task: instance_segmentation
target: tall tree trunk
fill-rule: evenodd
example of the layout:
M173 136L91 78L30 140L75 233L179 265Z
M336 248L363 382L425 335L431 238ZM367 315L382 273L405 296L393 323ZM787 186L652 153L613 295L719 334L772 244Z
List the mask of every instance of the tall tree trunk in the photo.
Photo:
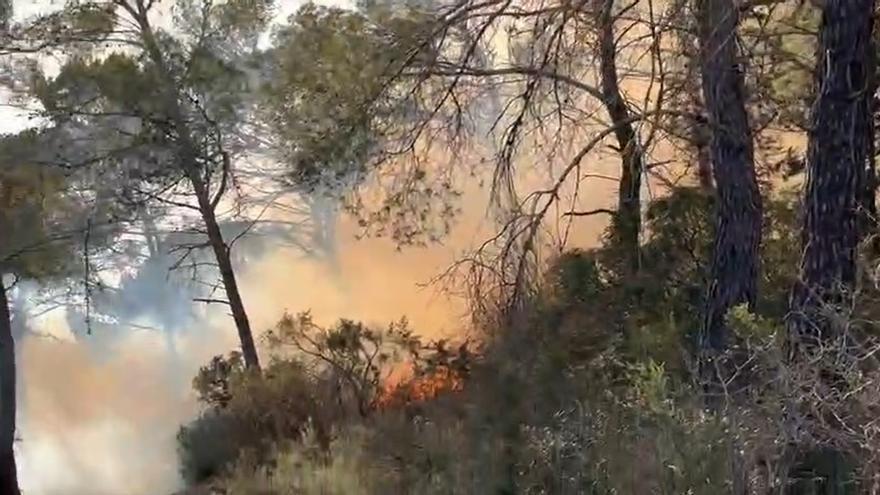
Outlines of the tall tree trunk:
M16 425L16 382L15 345L12 330L12 325L7 294L7 290L0 277L0 494L18 495L20 493L18 485L14 448Z
M17 470L14 452L14 447L16 427L16 378L15 345L7 291L2 278L3 274L0 270L0 494L20 495L17 477ZM12 0L0 0L0 31L6 32L12 12Z
M734 306L745 302L751 309L756 302L759 267L759 250L762 227L762 203L754 165L752 136L745 104L743 75L739 65L736 43L737 10L732 0L700 0L699 5L701 58L703 91L711 135L710 153L716 193L715 234L707 299L703 317L702 348L711 353L723 352L727 347L729 335L725 324L726 313Z
M726 376L721 362L715 359L727 350L730 338L725 320L727 313L733 306L744 303L752 309L756 302L760 255L759 251L762 228L762 204L754 163L752 135L745 103L743 75L739 65L736 38L738 15L733 0L699 0L698 5L700 58L701 62L703 97L707 113L710 134L709 155L715 186L715 229L709 281L701 331L701 378L704 384L708 406L717 409L722 403L724 392L732 392L721 385ZM741 454L741 442L735 430L731 447L732 494L739 495L747 493L747 478ZM734 415L731 422L735 429L739 422Z
M639 145L637 134L631 119L632 115L620 90L616 62L617 50L614 27L615 17L613 12L614 0L603 0L598 18L599 36L599 66L603 103L610 117L622 162L621 177L619 183L618 207L614 222L614 233L627 251L631 269L637 271L640 266L641 198L641 184L644 171L644 162L643 151Z
M248 317L238 286L230 255L230 248L224 239L215 214L216 204L198 164L198 150L180 106L180 96L175 79L168 68L165 58L157 42L148 17L148 12L143 0L136 0L135 5L123 4L129 13L138 22L144 47L150 59L155 65L162 82L166 107L173 129L176 134L180 161L198 203L198 208L205 226L209 244L215 256L227 299L237 330L246 366L251 369L260 370L260 363Z
M874 57L871 36L873 25L873 0L828 0L824 3L820 36L819 59L816 70L816 98L811 117L807 159L807 179L805 190L800 281L793 289L791 302L792 316L789 320L790 335L795 342L808 345L827 336L831 329L828 324L817 325L809 320L819 316L822 305L844 303L856 279L858 248L866 233L863 216L865 209L873 209L874 170L871 154L873 147L872 100Z
M260 369L259 357L256 349L250 324L238 286L237 281L230 257L230 248L224 239L216 218L213 207L205 194L199 196L199 206L205 225L210 244L215 256L227 298L238 333L244 359L247 367L253 369ZM204 189L204 186L196 187L197 190Z
M840 336L827 311L849 306L857 275L858 249L866 234L865 212L873 210L874 192L872 107L873 103L874 56L872 40L873 18L873 0L826 0L823 5L818 62L816 69L816 97L811 116L807 157L807 179L805 190L800 279L793 288L788 323L789 343L788 358L796 362L810 355L824 342L834 342ZM807 473L795 483L790 493L833 494L852 493L845 457L838 451L827 448L808 453L794 472ZM837 380L834 370L829 371L825 387L835 387Z

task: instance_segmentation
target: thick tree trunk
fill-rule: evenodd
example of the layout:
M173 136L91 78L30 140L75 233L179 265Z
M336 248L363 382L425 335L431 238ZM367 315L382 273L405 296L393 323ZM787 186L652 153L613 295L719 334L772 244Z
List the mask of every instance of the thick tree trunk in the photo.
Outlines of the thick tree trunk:
M16 426L16 382L15 345L12 333L12 325L7 294L7 290L0 277L0 494L18 495L20 493L17 480L17 473L14 452L14 446Z
M737 10L732 0L699 0L698 8L700 34L699 38L703 94L710 132L709 155L715 186L715 229L709 281L701 331L701 378L704 384L708 406L717 409L722 403L724 393L736 392L722 387L722 378L726 379L725 366L715 359L727 351L730 339L725 320L728 311L736 305L746 303L751 310L756 303L762 227L762 205L754 164L752 135L745 103L743 74L739 67L736 34L738 22ZM741 454L741 442L735 431L731 449L732 494L739 495L747 494L747 478ZM733 417L733 425L739 424Z
M180 105L180 95L177 89L177 82L170 71L150 25L147 10L142 0L137 0L134 7L128 6L129 12L139 25L142 39L147 54L156 67L163 84L166 110L169 114L171 124L176 135L181 164L193 190L206 231L209 244L215 256L221 278L240 341L243 357L248 368L260 370L260 363L249 321L237 283L229 252L230 248L224 239L215 214L216 203L202 174L202 170L198 163L198 150Z
M800 269L800 281L793 290L791 303L792 315L789 321L790 336L799 344L815 343L831 330L830 325L815 325L823 304L843 304L856 279L858 248L866 232L862 217L865 209L873 209L874 172L871 151L873 147L872 100L874 58L871 37L873 25L873 0L827 0L824 4L820 40L819 60L816 71L816 98L812 112L808 147L802 240L803 253Z
M704 311L701 348L711 353L724 352L729 342L725 322L727 313L733 306L744 303L753 308L756 300L759 265L759 250L762 227L762 204L754 165L752 136L745 104L743 76L737 59L736 32L738 21L737 10L732 0L703 0L699 3L701 59L703 92L711 134L710 152L716 192L715 235L707 299Z
M823 5L818 64L816 70L816 98L811 116L807 158L807 179L805 190L800 279L792 291L790 316L788 322L789 343L788 358L795 362L814 354L825 343L837 341L838 331L828 313L849 306L857 276L858 249L867 232L866 214L874 210L873 129L872 113L873 102L874 56L872 40L873 18L873 0L826 0ZM807 453L793 471L795 480L789 494L831 494L854 493L846 458L841 452L827 448ZM827 374L825 387L836 387L836 374L832 368Z
M644 170L644 160L637 134L631 120L632 116L620 90L616 62L617 51L614 28L615 18L613 12L614 0L603 0L598 20L599 28L599 64L603 102L610 117L622 162L621 175L619 183L618 207L614 222L614 234L627 251L631 268L636 272L640 266L641 198L641 183Z

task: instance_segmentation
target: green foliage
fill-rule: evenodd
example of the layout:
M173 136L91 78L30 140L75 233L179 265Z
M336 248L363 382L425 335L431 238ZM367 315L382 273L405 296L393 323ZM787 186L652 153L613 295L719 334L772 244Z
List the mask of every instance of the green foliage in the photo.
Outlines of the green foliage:
M110 5L104 5L96 3L85 2L77 4L65 11L66 16L64 16L67 28L79 33L88 33L93 34L104 33L109 34L115 27L116 19L114 15L114 7Z
M271 74L264 87L263 112L273 135L275 149L283 156L290 166L289 181L309 187L326 182L361 180L371 159L389 124L404 117L409 109L393 94L397 83L394 78L417 47L424 33L426 16L419 11L399 6L391 11L377 7L358 12L307 4L290 18L287 25L274 34L274 46L265 56Z
M170 4L174 29L166 31L152 25L140 25L141 18L117 2L71 2L58 11L29 21L18 36L29 44L58 46L65 52L59 73L47 75L36 58L33 62L28 93L43 105L41 113L59 133L80 136L74 145L59 148L52 161L74 168L88 168L105 183L112 180L120 203L180 204L179 198L194 193L177 187L184 172L178 156L181 136L169 131L182 119L208 189L225 191L234 161L227 163L221 157L235 156L240 150L241 130L249 124L255 64L256 43L273 16L270 0L187 1ZM63 25L79 34L56 36L54 25ZM108 34L87 32L99 25L113 27ZM148 2L149 8L156 8L156 2Z
M338 195L368 235L391 238L403 246L438 241L448 230L459 211L456 203L460 195L449 174L415 162L398 162L402 156L419 147L405 128L429 111L407 97L409 78L403 75L405 65L421 59L431 60L432 45L425 41L432 28L430 12L415 5L385 5L369 3L357 11L306 4L274 34L274 46L260 57L265 74L257 112L264 126L264 137L273 154L283 160L286 172L278 179L288 188Z
M2 237L0 244L0 273L11 274L24 278L42 280L59 279L72 275L81 268L87 219L92 218L102 228L96 228L91 237L89 249L105 247L116 231L105 223L108 209L94 207L93 202L79 195L71 186L76 182L60 169L46 165L41 162L45 147L52 147L50 134L39 130L29 130L16 135L0 137L0 230Z
M14 33L18 37L36 41L39 45L59 49L65 48L76 50L83 48L87 50L90 43L107 40L117 28L117 2L76 1L66 3L62 9L40 17L27 24L25 28L17 28Z
M99 57L88 55L71 57L54 77L48 77L36 71L31 78L31 93L45 108L44 114L54 126L48 131L60 137L51 147L45 162L65 167L77 175L80 188L94 191L101 200L119 210L136 209L146 202L163 205L162 200L177 193L173 186L181 181L183 170L175 156L174 145L168 137L165 111L157 74L136 57L120 53L109 53Z
M599 296L604 286L599 265L593 253L575 249L564 253L557 258L547 271L547 281L549 294L561 304L573 306L578 304L587 303Z
M89 102L96 102L100 105L92 105L92 111L121 112L130 112L134 115L148 115L157 110L155 106L158 94L158 82L154 76L142 70L135 58L119 53L113 53L100 58L75 57L67 62L56 76L49 78L39 73L34 73L32 81L32 91L49 113L59 118L71 118L76 114L67 111L74 108L79 109Z
M217 411L208 411L178 431L177 437L180 472L184 480L190 483L197 483L223 474L226 467L232 464L239 456L243 447L240 436L237 430L237 422L227 414Z
M194 94L214 122L223 124L227 131L251 120L251 107L254 93L258 90L255 80L257 69L257 44L272 18L274 1L268 0L233 0L217 1L185 0L175 3L172 9L175 27L182 35L166 41L168 57L174 64L174 74L182 86Z
M212 6L213 11L207 15L215 23L212 30L214 35L220 37L227 37L236 33L247 33L251 36L265 28L272 17L274 1L270 0L228 0Z
M634 386L636 396L647 414L659 416L675 414L674 407L669 397L669 378L663 366L650 361L646 363L636 363L631 371L631 380Z
M261 460L267 459L274 443L298 438L311 423L323 420L314 382L304 367L294 360L275 361L260 375L246 370L239 354L234 353L227 357L215 357L208 366L202 368L194 380L194 386L206 408L202 415L190 424L181 428L178 434L178 450L182 475L188 481L197 482L220 474L246 450ZM324 428L323 424L317 423L315 427Z
M200 401L206 405L220 409L226 408L232 400L234 387L239 386L241 380L246 376L244 362L239 352L233 352L226 356L214 356L209 364L201 368L193 381L193 387Z
M287 26L275 34L275 47L267 56L269 63L275 67L273 75L266 85L264 110L273 130L277 148L291 166L291 180L298 184L314 185L323 180L332 180L355 174L364 166L375 142L374 123L380 108L375 101L385 85L384 75L395 55L394 49L365 16L347 10L319 7L309 3L293 16Z
M695 331L700 328L714 231L713 218L713 198L699 189L680 188L651 203L646 214L645 223L648 234L642 250L642 268L636 276L629 275L625 268L618 268L626 262L612 237L594 254L605 274L605 288L596 300L596 311L603 307L615 307L614 314L628 314L626 320L621 322L621 330L627 337L623 343L631 354L665 363L669 370L678 369L687 374L679 347L683 343L689 347L695 342ZM798 245L797 198L792 192L780 191L764 198L764 231L761 253L760 299L755 312L762 317L780 319L787 313L789 292L797 273L797 260L791 256L792 246ZM618 293L607 293L611 287Z
M746 341L755 342L756 345L766 345L772 343L772 341L782 330L777 323L769 319L754 314L749 311L747 305L743 304L733 307L729 312L727 318L727 323L735 334L741 339Z

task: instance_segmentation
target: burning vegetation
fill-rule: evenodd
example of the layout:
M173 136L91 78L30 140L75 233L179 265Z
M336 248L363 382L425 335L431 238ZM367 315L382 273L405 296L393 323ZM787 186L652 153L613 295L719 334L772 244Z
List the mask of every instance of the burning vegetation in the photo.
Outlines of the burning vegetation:
M63 294L67 315L81 314L86 335L153 311L185 315L176 304L125 295L158 281L127 274L184 271L195 289L176 293L196 303L225 309L241 350L211 360L192 381L203 410L178 433L181 473L188 484L208 483L228 495L434 495L868 493L880 492L880 269L877 210L878 50L874 0L665 0L561 0L359 1L349 9L305 5L287 19L276 20L271 0L72 0L23 20L12 18L9 0L0 0L0 81L41 125L0 137L0 495L18 495L16 331L9 308L22 280ZM471 340L427 342L403 319L381 327L347 318L327 325L307 314L285 315L263 337L253 329L239 270L248 260L245 237L292 245L314 257L333 258L336 211L358 228L357 236L385 237L399 249L441 244L468 208L482 212L479 235L433 283L467 302ZM384 281L367 288L398 304L403 299ZM481 204L462 204L466 190L478 190ZM353 275L335 264L338 279ZM306 279L289 284L307 292Z

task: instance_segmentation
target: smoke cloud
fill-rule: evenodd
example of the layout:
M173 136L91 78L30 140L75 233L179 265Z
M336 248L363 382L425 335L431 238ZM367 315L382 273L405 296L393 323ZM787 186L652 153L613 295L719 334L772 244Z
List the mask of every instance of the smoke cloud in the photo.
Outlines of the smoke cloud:
M178 427L194 417L199 408L189 386L193 375L211 356L235 349L238 343L231 320L219 307L198 308L193 324L170 333L160 323L161 307L123 323L96 328L91 336L83 335L83 328L70 329L70 323L77 323L62 309L27 321L29 330L19 344L20 386L19 454L22 488L34 495L114 495L169 494L179 488L175 437ZM444 335L460 330L463 308L455 301L420 286L452 259L453 250L444 247L398 251L388 242L377 240L357 241L348 227L333 250L340 254L335 262L307 256L291 245L269 249L250 256L240 271L242 289L255 331L269 329L284 313L310 310L321 322L346 317L383 325L406 315L416 328L429 335ZM137 284L137 295L144 299L169 288L161 286L164 277L152 277L153 284Z
M237 340L230 317L216 306L198 308L190 326L169 333L161 330L162 307L140 315L111 334L96 332L91 336L74 335L62 310L28 321L31 330L20 344L20 441L18 448L23 488L33 495L140 495L169 494L179 488L175 437L178 427L194 417L199 408L190 389L190 381L198 367L214 356L237 348ZM301 249L285 244L272 248L272 239L262 240L262 247L244 255L245 262L240 268L241 286L255 331L271 328L285 312L311 311L318 321L330 322L342 316L381 326L405 316L420 334L437 338L461 333L467 327L463 302L424 284L450 264L465 249L483 240L492 227L485 218L486 193L474 187L464 198L461 220L442 245L398 250L391 241L380 239L356 239L357 225L348 218L337 219L332 250L337 259L316 258L304 255ZM601 219L581 225L573 244L594 244L602 229ZM163 286L164 277L149 277L152 283L136 285L142 297L151 298L150 292L170 290ZM597 188L588 201L592 205L613 200L613 191Z
M189 383L196 370L213 356L238 348L232 319L218 306L197 307L186 323L171 333L167 313L160 307L132 313L131 320L84 337L74 318L62 309L26 321L29 330L19 342L20 395L19 432L21 440L17 446L23 489L30 495L163 495L179 490L175 435L180 425L192 419L199 411ZM381 326L406 315L414 329L429 338L459 334L467 328L464 302L439 292L436 287L422 287L466 250L482 242L494 227L486 217L487 193L474 185L465 193L458 225L441 245L400 250L389 240L373 239L356 240L357 224L347 217L328 220L325 210L318 216L332 228L322 242L328 242L330 257L307 256L297 247L264 239L262 249L252 249L239 262L240 285L255 332L272 327L284 313L310 310L318 321L327 322L343 317ZM581 206L586 208L607 207L615 200L614 182L597 182L582 190ZM606 220L601 217L578 219L570 240L570 245L595 245ZM154 296L168 290L165 277L148 277L135 291L136 300L160 300ZM592 172L614 174L615 162L589 164ZM293 12L298 2L280 2L285 15ZM546 184L547 175L528 180Z

